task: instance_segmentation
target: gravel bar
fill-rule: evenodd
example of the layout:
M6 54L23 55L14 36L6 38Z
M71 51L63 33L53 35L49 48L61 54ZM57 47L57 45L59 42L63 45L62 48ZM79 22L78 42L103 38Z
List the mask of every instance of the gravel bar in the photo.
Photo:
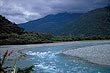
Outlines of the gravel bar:
M94 63L102 65L109 65L110 67L110 44L105 44L107 45L101 45L86 47L82 48L72 49L62 52L63 54L68 55L75 57L78 57L88 61L92 63Z

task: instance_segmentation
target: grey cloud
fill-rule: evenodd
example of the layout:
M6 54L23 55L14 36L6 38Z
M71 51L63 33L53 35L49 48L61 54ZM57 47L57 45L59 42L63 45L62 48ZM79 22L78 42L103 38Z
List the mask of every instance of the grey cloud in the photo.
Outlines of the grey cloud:
M0 0L0 14L5 16L6 17L10 20L14 22L19 23L26 22L31 20L38 19L45 16L49 14L54 14L64 12L68 12L79 13L86 12L93 9L106 6L110 5L109 0L21 0L23 1L19 0Z

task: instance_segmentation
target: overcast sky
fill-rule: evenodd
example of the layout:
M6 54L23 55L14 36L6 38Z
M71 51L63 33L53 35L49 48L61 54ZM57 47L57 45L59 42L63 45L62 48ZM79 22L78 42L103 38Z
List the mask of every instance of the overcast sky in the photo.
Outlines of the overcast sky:
M66 12L78 13L82 13L83 11L83 13L88 11L94 9L107 6L110 5L110 4L109 0L0 0L0 15L3 15L4 16L13 22L19 23L23 23L28 21L38 19L45 16L49 14L54 14Z

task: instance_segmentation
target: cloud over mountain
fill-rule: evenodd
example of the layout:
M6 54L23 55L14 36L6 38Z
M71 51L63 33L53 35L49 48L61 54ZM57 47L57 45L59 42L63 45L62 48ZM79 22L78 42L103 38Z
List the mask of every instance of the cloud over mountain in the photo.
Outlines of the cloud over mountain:
M23 1L19 0L0 0L0 14L5 16L6 17L10 20L14 22L19 23L25 22L36 19L43 17L49 14L54 14L64 12L69 12L80 13L84 12L83 13L93 9L106 6L110 5L109 0L21 0Z

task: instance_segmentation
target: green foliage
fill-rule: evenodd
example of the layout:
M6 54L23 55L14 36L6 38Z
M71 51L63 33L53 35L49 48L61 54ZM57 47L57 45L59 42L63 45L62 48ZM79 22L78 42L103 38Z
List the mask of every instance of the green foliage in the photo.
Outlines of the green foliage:
M32 73L30 72L34 70L33 69L35 66L34 65L20 69L20 68L17 69L16 65L16 61L17 61L15 58L14 62L14 66L4 66L5 62L8 61L7 58L9 56L13 53L13 49L11 52L8 52L8 49L3 56L3 57L0 61L0 73Z
M85 36L87 37L83 36L78 37L68 36L53 36L48 34L34 33L26 33L19 35L14 33L12 34L0 34L0 45L11 44L30 44L45 43L60 42L60 41L64 42L62 41L73 41L88 40L103 40L110 39L110 36L102 36L104 37L100 36Z
M48 34L34 33L26 33L19 35L15 33L9 34L4 34L6 33L2 34L4 33L0 34L0 43L1 45L6 44L30 44L34 43L32 44L37 43L48 43L53 41L51 40L53 36Z
M36 66L33 65L32 66L26 67L22 69L18 68L18 69L17 73L32 73L30 72L34 70L32 69Z
M89 40L110 40L110 36L103 36L105 37L99 36L88 36L86 37L82 36L78 37L68 36L59 36L55 37L51 40L54 42L58 42L61 41L59 42L68 41L76 41Z
M56 36L52 39L54 42L65 41L72 41L73 40L72 37L64 36Z

